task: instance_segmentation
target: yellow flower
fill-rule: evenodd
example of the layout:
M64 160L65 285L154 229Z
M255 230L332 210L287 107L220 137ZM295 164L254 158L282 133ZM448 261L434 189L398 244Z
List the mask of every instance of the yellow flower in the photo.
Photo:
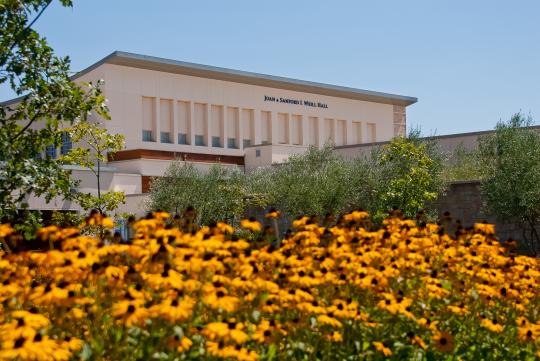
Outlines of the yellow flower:
M448 333L444 332L439 332L434 335L432 339L434 342L435 348L436 348L440 351L445 353L449 353L453 351L454 347L454 340L452 336Z
M373 342L373 344L376 349L377 350L383 353L387 357L392 355L392 351L388 348L381 342Z
M241 220L241 223L240 223L243 228L250 230L254 232L260 232L262 229L262 225L252 217L253 218Z
M181 353L183 353L189 350L191 347L193 343L192 342L189 338L185 337L182 337L179 342L180 342L180 345L177 347L177 351Z
M481 325L486 328L493 332L497 333L501 333L502 332L504 327L496 321L492 321L486 318L485 318L481 321Z

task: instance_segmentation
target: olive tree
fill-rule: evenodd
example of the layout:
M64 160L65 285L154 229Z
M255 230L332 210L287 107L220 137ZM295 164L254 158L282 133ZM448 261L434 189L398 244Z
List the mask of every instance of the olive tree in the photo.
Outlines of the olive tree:
M242 171L235 168L229 168L219 165L213 165L207 173L197 169L193 164L174 161L167 169L163 177L155 178L152 183L147 207L151 210L164 210L178 215L188 207L194 207L197 213L197 222L202 225L206 225L212 222L221 221L238 222L245 214L248 199L245 189L245 177Z
M482 137L479 142L479 150L483 165L482 169L484 180L482 184L482 190L487 210L496 215L501 221L510 222L516 222L521 225L523 241L527 243L530 251L538 253L540 249L540 239L537 228L540 220L540 134L537 129L531 128L532 119L517 112L508 122L498 122L494 134Z
M280 209L290 216L295 217L303 215L323 215L328 212L339 213L346 207L350 186L347 181L350 173L350 163L334 153L331 146L327 145L321 149L311 147L304 153L290 156L287 162L267 168L257 176L262 184L258 186L259 192L266 192L268 203Z

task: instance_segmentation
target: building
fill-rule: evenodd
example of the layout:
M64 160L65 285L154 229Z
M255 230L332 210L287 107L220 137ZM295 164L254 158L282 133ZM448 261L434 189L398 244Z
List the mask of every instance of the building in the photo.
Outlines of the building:
M126 138L126 149L114 155L107 166L103 181L105 189L124 190L129 200L122 211L139 211L142 194L148 192L151 179L162 175L170 162L176 159L193 163L202 170L215 163L247 170L285 160L292 154L305 151L310 145L320 147L329 142L338 146L388 141L394 136L404 134L406 126L406 107L416 102L416 98L221 68L116 51L74 76L74 81L89 81L104 80L104 93L109 102L111 120L103 123L110 133L123 133ZM76 168L73 175L81 180L80 190L95 192L95 183L85 170ZM37 198L29 203L35 209L73 209L73 205L59 201L47 204Z

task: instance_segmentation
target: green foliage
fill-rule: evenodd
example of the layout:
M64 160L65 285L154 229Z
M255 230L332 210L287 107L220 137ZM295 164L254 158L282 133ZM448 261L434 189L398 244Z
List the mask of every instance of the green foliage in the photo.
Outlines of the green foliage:
M32 19L36 19L51 1L41 0L30 0L14 1L0 1L0 80L0 84L7 84L19 98L16 102L0 104L0 219L13 223L25 221L18 216L18 210L28 208L27 199L31 195L44 197L48 201L59 195L69 195L69 189L73 185L68 172L60 163L52 159L36 159L36 155L42 152L47 145L59 146L61 141L58 130L65 124L69 124L77 120L86 120L91 113L106 117L107 109L100 87L89 84L85 89L71 81L69 71L70 59L56 57L44 38L31 29ZM71 7L71 1L62 0L60 4Z
M51 224L54 225L65 228L79 226L83 222L84 218L78 212L72 211L53 211L51 218Z
M197 222L204 225L217 221L237 222L244 214L246 209L248 196L246 197L245 176L240 170L227 168L219 165L212 166L207 174L198 170L190 163L173 162L162 177L156 179L152 182L148 207L153 210L163 210L178 214L184 211L187 207L192 206L197 210Z
M399 208L407 218L414 218L418 211L425 209L429 202L435 201L444 190L445 185L442 179L443 158L435 143L420 139L417 134L413 134L407 138L397 137L386 145L374 156L376 167L375 174L377 187L376 208L373 213L375 219L383 219L387 211L393 208Z
M515 221L522 224L524 242L528 243L531 251L540 252L540 239L536 229L540 219L540 133L535 129L529 128L532 124L532 119L517 112L508 122L499 122L493 135L484 136L480 140L479 149L482 160L484 181L482 185L483 196L486 201L487 209L492 212L501 220L509 222Z
M110 211L117 209L119 205L125 203L125 196L124 192L112 191L102 193L101 188L101 170L102 164L107 162L107 156L124 149L125 136L120 134L109 134L106 128L97 122L77 121L70 127L65 129L70 135L72 142L82 145L82 147L72 148L70 152L59 159L64 163L78 165L88 169L93 173L96 178L97 188L97 196L90 193L77 192L72 196L78 204L85 210L97 209L101 212Z
M346 161L334 153L331 146L327 145L320 150L311 146L306 153L291 156L286 163L267 168L258 174L258 180L262 183L258 185L259 193L267 193L266 199L269 203L279 208L294 217L307 214L312 215L323 215L327 212L338 213L344 210L349 194L349 186L348 181L350 169Z
M230 170L217 166L212 168L208 174L202 173L189 164L174 163L169 168L164 177L156 179L152 184L149 206L152 210L160 209L179 214L188 206L193 206L198 212L199 223L205 224L221 219L235 221L243 217L248 206L266 207L274 206L292 217L303 215L323 216L327 213L340 214L354 209L363 208L375 215L377 220L382 219L393 206L399 207L408 216L414 216L418 210L426 208L443 190L441 171L442 158L433 144L414 138L396 138L388 146L374 151L371 156L348 161L334 153L331 146L326 146L321 149L311 147L305 153L291 156L286 163L258 169L246 175L237 170Z
M464 147L461 142L450 154L444 165L443 172L443 178L448 182L457 181L480 180L482 179L482 163L481 158L477 149L471 150Z

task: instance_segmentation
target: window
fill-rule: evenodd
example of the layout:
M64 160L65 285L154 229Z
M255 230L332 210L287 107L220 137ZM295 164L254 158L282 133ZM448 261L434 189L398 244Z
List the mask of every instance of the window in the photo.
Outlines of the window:
M318 146L319 140L318 118L316 117L309 117L308 120L308 144Z
M187 139L187 134L185 133L179 133L178 136L178 144L188 144Z
M249 139L243 139L243 147L245 148L250 146L251 144L251 140Z
M211 105L211 125L212 147L222 147L223 145L222 139L224 129L223 124L223 106L215 105Z
M212 136L212 147L222 147L221 144L221 138L218 136Z
M344 120L337 120L336 139L336 143L334 143L338 146L345 145L346 143L346 134L347 136L346 127L346 121Z
M302 116L300 115L292 115L291 120L291 129L290 127L291 134L291 143L295 145L299 145L302 144Z
M195 145L198 146L205 146L204 137L203 135L195 135Z
M172 126L173 116L173 111L172 104L173 104L172 100L160 99L160 143L173 143L171 137L173 125Z
M254 144L254 110L252 109L242 109L242 115L241 119L242 125L242 134L244 141L244 145L246 140L250 140L248 145Z
M362 131L361 127L362 123L360 122L353 122L353 144L361 144L362 142Z
M171 141L170 132L160 132L160 142L163 143L172 143Z
M147 141L150 142L155 141L154 137L156 126L156 99L149 97L142 97L142 131L143 141Z
M226 119L227 125L227 136L228 134L227 148L238 149L239 145L238 140L240 138L239 133L239 109L232 107L227 107L227 115ZM231 143L233 139L234 143Z
M205 137L208 132L207 119L208 121L207 108L207 104L199 103L194 103L194 116L195 138L196 144L194 145L201 146L206 146ZM196 140L199 139L199 141Z
M261 111L261 141L263 144L267 144L271 142L271 131L272 133L271 124L271 112L269 111Z
M149 142L153 142L153 138L152 131L148 130L143 130L142 135L143 142L144 141Z
M236 138L228 138L227 145L227 147L233 149L237 149L238 147L237 148Z
M190 120L191 114L190 103L185 101L178 101L178 109L177 107L179 124L178 125L178 144L189 144L190 140L188 136L190 133ZM182 142L181 139L181 135L183 135L182 139L186 139Z
M368 142L374 143L375 141L376 143L376 124L374 123L367 123Z
M278 143L281 144L287 144L289 141L289 115L286 113L278 113L278 120L277 124L278 128L277 130L278 136Z
M64 155L68 154L71 151L72 147L72 143L70 135L68 132L63 132L61 135L61 139L62 143L61 148L61 154Z
M260 157L261 153L260 149L256 149L256 157Z
M43 153L39 152L35 154L34 157L35 160L41 160L42 158L42 154Z
M325 127L324 128L324 135L325 143L329 143L334 144L335 142L335 126L334 119L325 119L324 122Z
M55 146L53 145L47 145L45 151L47 159L48 158L53 158L53 159L57 157L57 151Z

